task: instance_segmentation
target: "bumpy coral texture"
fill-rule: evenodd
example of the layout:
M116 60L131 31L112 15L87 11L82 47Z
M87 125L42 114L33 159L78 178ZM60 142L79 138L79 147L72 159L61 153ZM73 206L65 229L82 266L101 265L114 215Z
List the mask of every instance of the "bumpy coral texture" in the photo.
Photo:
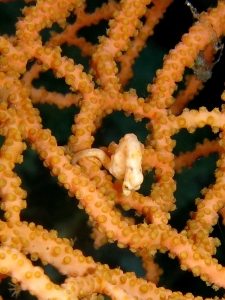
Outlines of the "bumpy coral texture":
M224 221L225 211L225 142L224 138L225 122L223 71L224 67L223 40L225 29L225 1L215 3L163 0L141 0L103 1L67 0L9 1L5 0L0 2L0 186L1 207L0 230L0 294L3 299L14 297L21 299L83 299L148 300L223 299L225 284L225 263L224 259L225 239Z

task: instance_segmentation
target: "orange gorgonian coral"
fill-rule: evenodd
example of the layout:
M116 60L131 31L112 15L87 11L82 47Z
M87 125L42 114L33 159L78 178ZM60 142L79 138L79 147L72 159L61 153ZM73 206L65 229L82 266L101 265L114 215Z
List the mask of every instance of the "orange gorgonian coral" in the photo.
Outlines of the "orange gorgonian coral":
M0 262L1 294L4 300L13 295L22 299L34 296L38 299L138 299L142 300L223 299L225 284L225 262L223 258L223 230L225 195L225 117L223 84L218 88L221 79L212 84L214 75L223 63L223 37L225 33L225 2L209 3L213 8L204 7L201 11L188 1L156 0L89 1L81 0L54 0L22 1L0 1L0 31L0 133L1 137L0 172L1 217L0 222ZM171 50L162 57L165 51L160 44L167 39L167 26ZM171 26L172 18L176 20L173 33ZM213 92L213 99L208 99L210 88ZM85 228L86 221L92 231ZM198 93L204 95L203 103ZM179 31L179 38L175 33L175 28ZM9 18L9 27L4 25Z

